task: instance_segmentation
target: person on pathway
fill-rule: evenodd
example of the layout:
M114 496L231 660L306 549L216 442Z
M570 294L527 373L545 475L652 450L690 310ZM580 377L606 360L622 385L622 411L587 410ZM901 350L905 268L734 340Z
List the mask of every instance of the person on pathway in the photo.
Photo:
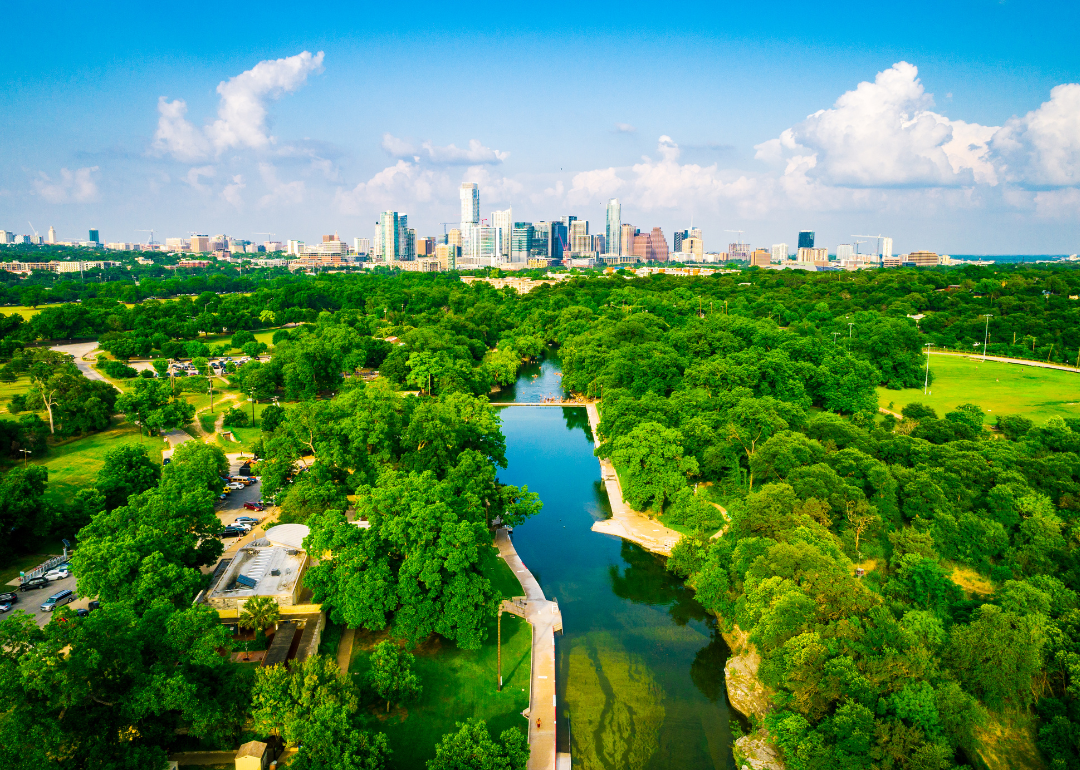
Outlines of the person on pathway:
M537 721L537 729L540 729L541 724L541 720L538 716Z

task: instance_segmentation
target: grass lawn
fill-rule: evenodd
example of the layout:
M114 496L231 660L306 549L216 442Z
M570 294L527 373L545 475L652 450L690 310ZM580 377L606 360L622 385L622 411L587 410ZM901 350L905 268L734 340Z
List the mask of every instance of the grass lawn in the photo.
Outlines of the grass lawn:
M950 355L932 355L929 367L935 378L929 395L923 395L922 388L898 390L878 389L879 405L897 412L910 402L920 402L936 409L940 418L960 404L974 403L986 410L986 424L992 424L997 414L1020 414L1042 425L1051 416L1073 417L1080 416L1080 373L990 361L984 362Z
M393 752L390 767L402 770L420 768L434 755L434 748L443 735L454 730L455 723L474 716L484 719L494 736L511 727L528 728L520 714L528 705L530 667L531 629L523 619L504 613L502 623L503 691L496 692L496 620L490 622L489 637L479 650L464 651L438 637L419 646L414 652L416 659L415 670L421 678L423 690L420 699L402 706L394 706L387 715L385 702L371 698L365 704L387 735ZM386 634L357 630L350 672L359 685L369 667L369 654L374 645L386 638ZM512 571L499 558L496 571L488 577L506 596L521 595L522 589Z
M7 407L12 397L16 395L25 394L30 386L30 382L29 377L24 375L17 378L14 383L0 382L0 410L7 412Z
M233 335L231 334L221 334L199 337L198 341L203 342L211 347L219 345L224 345L227 347L225 355L230 356L239 356L244 354L240 349L231 346L231 339ZM261 342L266 344L268 348L272 348L272 338L274 334L281 327L277 327L258 331L252 331L256 341Z
M23 554L15 557L0 567L0 586L5 585L19 576L21 572L25 572L35 568L54 556L63 555L62 545L58 540L55 544L55 549L47 553L40 548L34 549L35 553ZM50 541L43 544L51 548L54 544ZM0 588L0 593L11 589L0 587Z
M199 414L198 419L202 428L206 433L210 433L214 432L215 423L218 415L209 413Z
M161 451L165 446L163 438L141 435L138 426L125 422L121 422L104 431L79 438L70 439L66 443L51 448L47 458L31 461L49 468L47 495L55 501L69 501L77 490L94 485L97 473L103 465L105 453L122 443L133 442L147 447L151 460L161 462Z

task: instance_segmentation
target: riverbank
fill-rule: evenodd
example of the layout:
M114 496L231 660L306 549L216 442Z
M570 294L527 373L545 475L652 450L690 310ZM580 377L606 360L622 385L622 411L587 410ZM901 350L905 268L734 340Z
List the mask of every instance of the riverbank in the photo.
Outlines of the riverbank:
M596 522L592 527L593 531L617 536L635 543L649 551L666 556L670 556L672 549L681 537L680 533L667 527L643 513L633 510L624 500L618 475L611 461L606 459L599 459L603 479L609 499L612 515L610 519ZM599 419L597 403L593 402L585 405L594 442L594 446L598 448L601 444L598 431Z

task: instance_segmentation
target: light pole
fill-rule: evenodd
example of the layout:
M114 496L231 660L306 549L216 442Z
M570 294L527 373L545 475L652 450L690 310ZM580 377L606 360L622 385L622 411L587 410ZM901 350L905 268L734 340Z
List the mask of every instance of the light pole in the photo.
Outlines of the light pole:
M933 343L927 343L926 364L926 373L924 381L924 395L928 394L927 393L928 387L928 378L930 349Z
M502 606L500 605L497 615L497 677L498 675L497 691L501 691L502 687L501 662L501 626Z
M31 450L25 449L20 449L19 451L23 453L24 464L24 468L26 467L27 463L27 455L31 454L32 452Z
M842 332L832 332L834 339L834 346L836 341L837 336Z
M983 358L983 362L987 361L986 360L986 348L988 341L988 325L989 319L993 316L990 314L984 314L984 317L986 320L984 335Z

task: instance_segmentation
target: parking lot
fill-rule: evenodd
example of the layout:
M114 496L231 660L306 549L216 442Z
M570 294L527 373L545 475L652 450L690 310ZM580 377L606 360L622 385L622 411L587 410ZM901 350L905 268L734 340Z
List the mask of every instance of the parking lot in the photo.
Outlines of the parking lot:
M21 592L15 585L0 586L0 593L11 591L16 593L18 597L18 602L12 606L11 610L0 617L0 623L20 610L32 615L39 626L43 626L52 618L52 613L40 610L40 606L48 597L57 592L66 589L77 590L76 583L76 578L73 574L67 578L51 581L46 587ZM73 609L85 608L88 604L89 599L81 598L67 605Z

